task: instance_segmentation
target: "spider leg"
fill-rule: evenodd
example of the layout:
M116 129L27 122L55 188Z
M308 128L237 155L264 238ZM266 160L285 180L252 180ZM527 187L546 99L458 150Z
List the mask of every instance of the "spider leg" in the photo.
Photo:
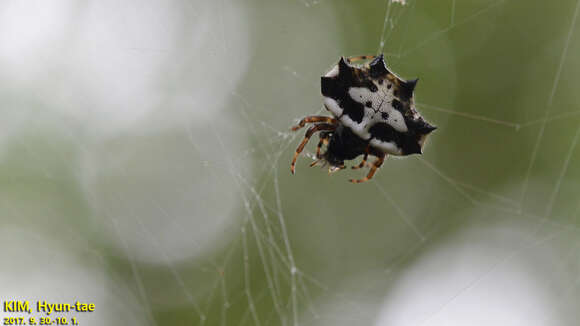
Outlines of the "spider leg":
M316 166L321 160L322 159L318 159L314 161L308 166L312 167Z
M382 153L377 156L377 157L370 170L366 177L357 180L353 179L349 181L355 183L360 183L365 182L371 179L374 175L377 170L383 163L386 157L386 153Z
M331 117L325 116L308 116L302 119L301 119L299 123L291 128L292 132L298 130L302 128L307 124L305 123L318 123L320 122L330 124L335 124L339 121Z
M322 162L321 147L324 145L328 145L330 136L330 133L326 132L321 132L320 135L320 140L317 146L316 155L316 160L310 164L310 168L316 166L321 160Z
M363 159L360 164L356 166L352 166L352 169L358 169L363 168L366 164L369 153L369 146L367 146L367 147L364 154Z
M317 146L316 154L316 158L320 159L321 157L321 149L322 145L328 145L330 136L331 135L327 132L322 133L321 131L320 136L320 140Z
M366 164L368 156L368 153L365 153L362 160L359 165L355 166L350 167L353 169L358 169L363 168Z
M291 171L293 175L295 171L295 164L298 156L303 150L305 146L306 145L313 134L321 130L332 130L336 129L336 125L326 124L319 124L309 128L306 133L304 138L296 150L293 159L291 163Z

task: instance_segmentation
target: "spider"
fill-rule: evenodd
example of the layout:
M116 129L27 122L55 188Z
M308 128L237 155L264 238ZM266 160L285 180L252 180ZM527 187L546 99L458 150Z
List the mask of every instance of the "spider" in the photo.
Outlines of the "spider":
M304 138L295 151L291 166L291 173L295 173L295 165L297 158L313 135L318 132L320 138L316 151L316 159L310 166L314 166L321 162L325 165L329 164L329 173L345 169L344 161L363 155L362 161L352 169L359 169L368 165L367 160L369 155L375 156L376 160L371 165L368 173L363 179L350 179L354 184L370 180L381 166L388 155L404 156L421 153L427 137L436 128L425 121L415 108L413 95L418 79L405 81L389 71L384 60L384 55L375 56L341 57L337 65L321 78L321 88L324 106L333 116L306 116L296 125L292 127L292 131L299 130L307 124L314 124L307 131ZM361 65L352 65L358 61L368 61ZM324 144L327 151L321 153Z

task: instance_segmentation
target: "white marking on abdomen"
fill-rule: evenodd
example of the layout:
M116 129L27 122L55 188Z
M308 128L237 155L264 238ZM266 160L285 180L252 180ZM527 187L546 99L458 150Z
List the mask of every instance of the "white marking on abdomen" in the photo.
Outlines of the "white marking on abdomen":
M361 123L357 123L357 122L352 120L348 115L343 115L340 119L341 122L347 127L351 129L351 131L360 137L365 140L370 138L371 136L369 132L368 133L368 128L366 128L364 119Z
M388 118L386 121L381 119L381 120L386 122L396 130L400 132L406 132L408 131L408 127L406 125L403 115L398 110L394 109L390 109L388 113Z
M328 110L333 113L336 117L338 117L342 115L343 110L336 101L336 100L333 99L328 97L324 97L324 101L323 102L327 110Z
M327 77L334 77L338 76L339 70L339 69L338 65L336 65L324 76Z
M380 139L373 138L370 142L371 146L372 146L392 155L402 155L402 149L398 147L396 143L392 142L388 142L379 140Z

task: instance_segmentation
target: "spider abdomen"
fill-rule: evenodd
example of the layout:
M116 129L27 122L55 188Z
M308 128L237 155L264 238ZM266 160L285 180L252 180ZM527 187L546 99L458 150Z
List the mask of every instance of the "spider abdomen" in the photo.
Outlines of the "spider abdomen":
M376 160L370 165L371 169L365 178L350 181L357 183L369 180L383 163L387 155L403 156L421 153L427 136L436 128L428 123L415 109L413 93L418 80L404 80L388 70L382 54L378 56L364 56L349 58L342 57L337 64L321 78L321 90L324 106L333 116L309 116L302 119L292 130L297 130L309 123L315 124L307 132L302 142L295 152L291 165L291 170L294 174L295 161L312 135L321 130L320 139L316 153L317 160L310 165L315 166L320 160L330 163L329 173L345 168L344 161L353 159L364 154L361 164L352 168L358 169L367 166L366 160L369 155L375 156ZM353 61L372 59L369 63L361 65L352 65ZM321 149L324 144L328 145L326 151L321 155Z

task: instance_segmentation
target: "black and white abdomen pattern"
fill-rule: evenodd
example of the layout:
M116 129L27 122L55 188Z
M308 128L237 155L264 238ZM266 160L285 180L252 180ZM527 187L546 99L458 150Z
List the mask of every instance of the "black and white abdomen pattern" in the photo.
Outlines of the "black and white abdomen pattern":
M351 179L350 182L359 183L370 180L389 154L403 156L421 153L427 137L436 128L425 121L414 107L414 89L418 80L404 80L389 71L382 54L377 56L361 56L346 58L342 57L337 64L321 78L321 91L325 108L332 113L333 117L314 115L305 117L291 130L296 131L309 123L316 124L307 130L303 140L296 150L291 165L291 172L293 173L297 158L314 133L320 132L316 153L317 160L310 165L314 166L321 161L329 165L329 172L333 172L346 168L345 161L351 160L363 154L363 160L353 169L358 169L368 165L367 160L368 156L375 156L376 160L372 163L368 174L362 179ZM350 63L368 59L373 61L356 65ZM326 150L323 154L321 148L326 144Z
M321 88L325 106L343 125L351 130L353 134L368 142L372 146L387 153L397 155L404 155L420 153L421 147L421 134L428 133L431 126L427 124L414 108L413 101L413 92L417 80L404 81L388 70L382 56L378 56L369 66L358 68L351 65L343 58L321 79Z
M349 96L354 100L364 105L364 116L362 121L356 125L351 126L356 131L360 130L359 136L363 138L368 139L367 135L371 126L378 122L382 122L390 125L396 130L400 132L407 132L408 130L402 113L393 107L393 101L398 102L395 98L390 90L385 87L378 87L378 90L374 92L364 87L351 87L348 92Z

